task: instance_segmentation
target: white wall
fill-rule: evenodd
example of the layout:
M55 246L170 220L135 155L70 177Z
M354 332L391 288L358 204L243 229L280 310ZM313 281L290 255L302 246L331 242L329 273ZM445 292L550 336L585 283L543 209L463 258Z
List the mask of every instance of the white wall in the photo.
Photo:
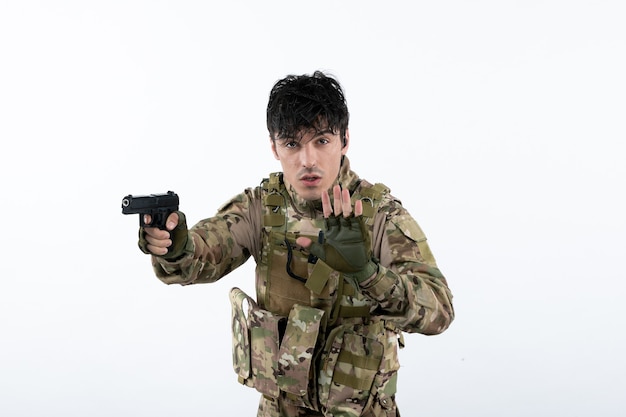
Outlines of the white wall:
M626 74L624 11L621 1L440 1L314 1L46 1L6 0L0 4L0 96L2 260L0 302L0 414L4 416L154 416L255 415L258 394L238 385L231 369L228 291L233 285L254 292L251 262L217 284L182 288L162 285L153 275L147 258L136 249L137 218L120 214L123 195L175 190L191 223L211 215L222 202L280 167L270 154L264 120L267 93L275 81L287 74L329 70L344 84L351 112L351 164L365 179L387 183L420 223L455 295L456 320L448 332L436 337L406 336L398 401L404 416L618 416L626 406L623 391L626 382L624 280L624 214Z

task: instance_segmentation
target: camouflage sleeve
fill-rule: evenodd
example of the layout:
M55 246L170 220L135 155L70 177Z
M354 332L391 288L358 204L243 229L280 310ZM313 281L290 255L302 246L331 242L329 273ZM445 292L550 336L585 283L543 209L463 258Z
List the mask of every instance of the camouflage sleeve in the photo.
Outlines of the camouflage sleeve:
M418 224L399 203L392 201L383 214L379 211L379 219L374 229L375 242L374 254L380 259L379 270L376 276L362 284L362 290L368 296L377 301L377 312L387 320L394 323L399 329L410 333L414 332L431 335L440 333L447 329L454 318L454 311L452 303L452 295L445 278L438 268L428 245L424 234Z
M179 284L183 285L214 282L221 278L245 262L250 256L259 252L259 241L261 222L261 209L258 189L249 189L232 199L219 209L215 216L200 221L189 230L189 238L184 257L174 262L169 262L160 257L152 256L152 263L155 273L160 280L167 284Z

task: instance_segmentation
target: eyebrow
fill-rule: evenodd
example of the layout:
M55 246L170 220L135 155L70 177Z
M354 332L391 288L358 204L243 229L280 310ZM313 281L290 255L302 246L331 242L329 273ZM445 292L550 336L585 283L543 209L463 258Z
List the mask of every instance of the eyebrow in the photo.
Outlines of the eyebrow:
M320 131L316 133L315 137L320 136L322 136L328 134L334 134L331 129L326 129L321 131Z
M312 140L321 136L324 136L328 134L333 135L334 135L333 131L329 128L326 129L318 131L316 131L314 136L310 139ZM294 141L298 142L302 141L302 136L300 136L299 140L294 137L276 137L276 140L285 141Z

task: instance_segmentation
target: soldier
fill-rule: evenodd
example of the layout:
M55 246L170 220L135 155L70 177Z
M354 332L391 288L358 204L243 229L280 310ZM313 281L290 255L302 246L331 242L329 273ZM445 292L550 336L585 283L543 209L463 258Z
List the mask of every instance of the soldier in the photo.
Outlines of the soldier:
M213 282L225 276L252 256L256 263L256 300L236 288L231 290L234 368L241 383L262 392L257 416L399 416L395 400L399 347L404 346L402 332L435 335L447 329L454 317L451 292L431 253L424 234L416 222L385 185L368 183L352 171L346 154L350 144L348 124L349 115L342 87L334 78L318 71L311 75L288 76L275 84L270 94L266 115L271 151L282 167L282 172L270 174L258 187L247 189L220 208L214 216L199 222L188 231L184 214L178 210L167 217L166 230L150 227L140 229L139 247L146 253L152 254L152 264L158 278L168 284L189 284Z

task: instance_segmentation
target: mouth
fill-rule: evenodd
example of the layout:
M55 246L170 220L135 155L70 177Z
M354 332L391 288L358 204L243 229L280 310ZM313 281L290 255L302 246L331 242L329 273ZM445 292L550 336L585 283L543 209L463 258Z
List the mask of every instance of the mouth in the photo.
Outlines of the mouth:
M301 177L300 178L300 182L304 185L308 187L313 187L318 185L321 181L321 177L316 175L305 175Z

